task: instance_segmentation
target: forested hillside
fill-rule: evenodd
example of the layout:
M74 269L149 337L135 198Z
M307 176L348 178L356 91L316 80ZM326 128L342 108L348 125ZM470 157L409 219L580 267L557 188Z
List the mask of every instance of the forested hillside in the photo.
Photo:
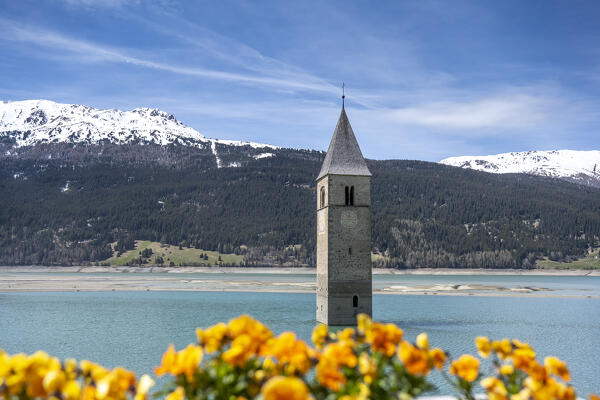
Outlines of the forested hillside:
M111 257L115 242L121 251L130 248L134 240L148 240L214 251L242 254L247 265L276 265L285 262L314 265L315 241L315 179L324 155L320 152L278 149L272 157L257 158L259 150L244 146L218 148L221 163L240 167L217 168L211 150L179 146L137 145L86 145L54 144L19 149L18 154L0 156L0 264L80 264L99 263ZM443 267L532 268L536 259L543 257L561 261L583 256L589 248L598 246L600 234L600 190L551 179L524 175L495 175L432 163L413 161L368 161L372 174L373 250L380 265L396 267Z

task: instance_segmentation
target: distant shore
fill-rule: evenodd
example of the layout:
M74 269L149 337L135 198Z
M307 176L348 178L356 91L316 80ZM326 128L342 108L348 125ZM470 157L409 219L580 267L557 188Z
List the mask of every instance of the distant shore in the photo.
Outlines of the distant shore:
M131 273L187 273L210 274L219 273L242 274L316 274L316 268L298 267L157 267L109 266L0 266L0 273ZM388 274L393 275L522 275L545 276L600 276L600 270L560 269L535 269L531 270L515 269L470 269L466 268L452 269L419 268L415 269L405 269L373 268L373 274L380 275Z
M96 292L119 291L182 291L237 292L306 293L316 293L315 268L244 268L220 267L206 268L180 267L176 268L110 267L35 267L0 267L0 292ZM504 270L444 270L430 269L408 270L375 269L374 293L392 295L486 296L591 298L600 299L600 290L594 290L582 283L581 288L569 287L567 291L529 279L496 280L492 275L522 275L581 276L592 275L591 271L540 270L536 271ZM489 275L488 279L470 279L469 275ZM424 279L408 279L409 275L421 275ZM599 276L598 271L594 271L594 276Z

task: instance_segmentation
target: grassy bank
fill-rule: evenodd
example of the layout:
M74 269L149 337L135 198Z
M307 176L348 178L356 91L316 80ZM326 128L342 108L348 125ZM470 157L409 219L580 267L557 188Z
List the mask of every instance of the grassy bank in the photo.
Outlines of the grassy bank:
M587 256L578 260L570 262L564 262L552 261L548 259L543 260L539 260L535 263L537 268L546 269L578 269L587 270L600 269L600 249L596 249L590 252Z
M243 261L243 256L234 254L227 254L199 249L174 246L150 241L136 241L136 245L134 250L130 250L120 255L116 253L110 258L102 263L114 266L136 265L145 266L160 264L160 259L162 259L162 264L169 266L203 266L210 267L224 265L241 265ZM148 248L152 253L148 256L142 256L149 253ZM137 262L141 259L141 264Z

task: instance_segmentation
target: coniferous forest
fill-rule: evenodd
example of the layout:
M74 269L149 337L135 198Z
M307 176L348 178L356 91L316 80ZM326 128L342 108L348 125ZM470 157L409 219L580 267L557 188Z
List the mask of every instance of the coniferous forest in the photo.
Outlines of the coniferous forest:
M247 266L292 264L313 266L315 262L315 182L324 154L316 151L281 149L272 151L276 156L254 159L258 150L247 147L220 146L221 163L238 167L216 168L215 157L209 150L175 146L105 144L84 146L53 144L20 149L18 153L0 157L0 265L85 265L102 262L112 256L114 250L124 251L133 247L135 240L147 240L226 253L243 254ZM372 177L372 250L377 255L375 265L402 268L432 267L533 268L539 258L567 261L581 257L600 243L600 190L553 179L524 175L495 175L419 161L368 161Z

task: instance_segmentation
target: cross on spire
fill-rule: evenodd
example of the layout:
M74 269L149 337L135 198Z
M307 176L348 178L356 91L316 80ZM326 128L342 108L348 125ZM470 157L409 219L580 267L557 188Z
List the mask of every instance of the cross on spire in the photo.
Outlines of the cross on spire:
M342 98L342 105L344 109L345 95L345 85L343 81L342 85L342 89L343 93Z

